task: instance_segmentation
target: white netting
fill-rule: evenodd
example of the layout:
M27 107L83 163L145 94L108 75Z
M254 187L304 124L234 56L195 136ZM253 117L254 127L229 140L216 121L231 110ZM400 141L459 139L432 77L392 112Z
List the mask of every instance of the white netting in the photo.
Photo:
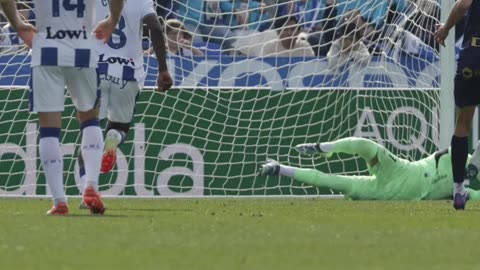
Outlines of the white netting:
M333 140L348 136L370 137L382 143L391 151L405 158L417 159L435 151L438 145L439 69L438 45L433 40L433 30L440 17L439 3L434 0L342 0L268 1L239 0L226 1L176 0L156 2L157 11L166 19L169 54L168 65L175 82L175 89L163 94L151 92L156 82L157 62L154 56L150 56L148 33L145 29L144 44L147 74L145 90L139 97L134 126L120 154L115 172L101 177L102 192L112 195L291 195L331 193L329 190L307 187L286 178L259 178L254 176L258 165L268 157L294 166L313 167L331 173L366 174L364 161L344 155L327 160L300 157L290 148L298 143ZM0 137L0 194L46 194L45 181L38 158L36 116L28 113L28 53L5 25L1 36L0 77L1 92ZM68 194L77 194L74 174L76 167L74 159L79 140L78 126L71 103L67 97L63 126L63 144L65 156L65 177ZM34 21L32 11L25 7L24 16Z

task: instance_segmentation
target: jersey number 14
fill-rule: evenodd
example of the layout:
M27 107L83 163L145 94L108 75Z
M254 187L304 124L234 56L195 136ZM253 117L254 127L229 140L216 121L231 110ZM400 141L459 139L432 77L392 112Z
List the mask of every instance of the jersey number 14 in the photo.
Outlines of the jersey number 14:
M76 10L77 14L77 17L82 18L80 17L84 17L84 12L86 7L84 1L85 0L76 0L76 3L76 4L71 3L75 1L75 0L63 0L62 3L63 8L67 11L72 11ZM53 17L59 17L60 15L60 0L52 0Z
M125 33L122 31L126 26L124 17L122 15L118 24L118 28L114 32L113 34L118 36L118 42L116 42L111 38L108 43L109 46L114 49L118 49L124 47L127 39ZM79 18L83 17L86 6L85 5L84 0L76 0L76 3L77 4L71 3L75 1L75 0L62 0L62 4L63 8L67 11L76 11ZM60 17L60 0L52 0L53 17Z

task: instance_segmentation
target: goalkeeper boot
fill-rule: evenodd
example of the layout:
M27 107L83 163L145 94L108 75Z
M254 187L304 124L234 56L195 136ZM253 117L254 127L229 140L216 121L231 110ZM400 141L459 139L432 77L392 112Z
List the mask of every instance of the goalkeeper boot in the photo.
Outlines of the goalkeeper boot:
M456 210L464 210L466 204L469 199L469 195L468 192L465 192L465 194L455 193L454 198L454 200L453 205Z
M103 173L107 173L111 171L114 166L116 162L116 154L118 143L115 137L108 133L107 133L105 141L105 150L102 158L101 171Z
M92 214L104 214L105 210L105 208L100 195L92 186L88 186L85 190L83 194L83 201L88 208Z
M478 168L474 165L470 163L470 164L467 165L466 172L466 177L470 182L476 179L478 175Z
M466 178L471 181L476 179L478 175L478 171L480 166L480 141L479 141L476 146L475 150L468 163L465 174Z
M323 157L328 158L332 156L332 153L330 152L323 152L320 147L320 143L305 143L303 144L299 144L295 146L295 150L299 153L301 154L312 155L319 155Z
M47 211L47 215L68 215L69 209L68 210L68 206L65 202L61 202L56 205L52 206L52 208L51 209Z
M267 161L263 164L260 167L257 174L259 176L275 176L279 174L280 168L280 163L272 159L267 159Z

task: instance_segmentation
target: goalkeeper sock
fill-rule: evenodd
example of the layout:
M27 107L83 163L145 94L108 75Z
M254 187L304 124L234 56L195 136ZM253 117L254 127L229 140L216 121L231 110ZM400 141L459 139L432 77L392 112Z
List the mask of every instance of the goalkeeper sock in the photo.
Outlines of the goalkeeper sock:
M63 186L63 157L61 151L59 140L60 132L60 128L40 128L39 153L46 180L54 201L55 206L56 205L61 202L66 202L65 192Z
M288 166L282 165L280 163L280 169L279 173L280 175L292 178L294 177L295 170L296 168Z
M334 143L330 142L323 142L325 143L320 143L319 146L321 151L325 153L327 153L332 152L334 147Z
M81 150L84 161L85 171L86 180L87 180L86 186L93 186L96 191L98 191L98 184L100 172L102 156L103 152L103 136L102 132L100 128L98 119L92 119L88 120L81 124L82 134Z
M348 176L328 175L322 172L312 169L304 169L298 168L282 165L280 165L280 175L288 177L293 178L298 181L319 187L326 187L334 189L338 191L343 192L348 194L352 191L353 181L353 176L351 180Z
M320 171L312 169L306 169L296 168L294 172L294 179L298 181L318 187L324 187L333 189L339 191L348 195L352 193L355 181L360 181L369 179L368 177L356 176L345 176L329 174L326 174Z
M454 181L456 183L463 183L465 176L465 167L468 155L468 137L458 137L454 135L451 141L451 162ZM464 192L464 186L463 189Z
M332 142L334 143L333 148L333 152L338 153L357 154L368 162L370 162L377 154L379 145L375 142L371 140L362 138L350 137L349 138L345 138Z

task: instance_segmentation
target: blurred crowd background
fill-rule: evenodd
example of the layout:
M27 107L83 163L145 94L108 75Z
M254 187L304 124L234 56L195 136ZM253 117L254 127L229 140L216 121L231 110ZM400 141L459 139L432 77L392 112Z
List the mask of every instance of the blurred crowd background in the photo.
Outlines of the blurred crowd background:
M215 0L155 0L155 8L164 26L169 54L187 57L196 56L210 57L215 56L235 56L258 57L280 56L287 57L327 57L332 66L342 65L345 61L367 62L373 54L404 54L417 55L438 53L439 46L434 39L433 34L440 17L440 0ZM0 53L20 53L25 48L3 16L0 20L1 25L0 42ZM17 5L25 18L34 23L35 15L32 9L32 1L24 1ZM144 46L145 54L152 54L147 33L145 32ZM461 24L456 31L457 40L461 40L462 30Z

